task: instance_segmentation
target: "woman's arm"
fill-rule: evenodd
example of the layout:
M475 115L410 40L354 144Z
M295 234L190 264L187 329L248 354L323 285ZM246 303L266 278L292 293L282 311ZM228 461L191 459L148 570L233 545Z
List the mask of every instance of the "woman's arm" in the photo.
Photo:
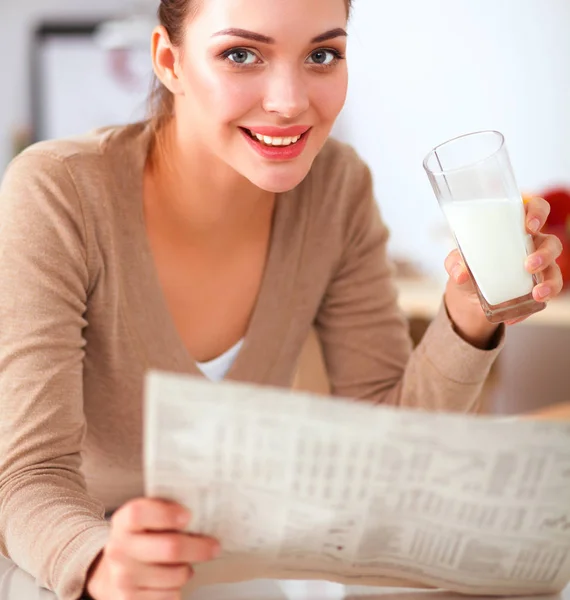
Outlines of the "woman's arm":
M9 166L0 191L0 415L0 552L37 578L42 585L56 592L62 600L78 600L87 568L106 542L108 531L103 505L88 496L81 470L81 450L86 428L82 393L85 315L90 276L87 264L89 249L80 201L64 159L34 150L24 153Z
M387 256L388 231L381 219L373 196L371 175L368 168L360 161L354 160L350 166L349 182L345 187L350 195L348 203L342 257L330 281L316 320L316 324L333 394L375 402L433 410L466 411L476 410L483 384L499 351L504 334L504 327L500 328L486 350L476 348L456 333L443 302L439 312L418 347L412 351L407 322L398 306L393 270Z

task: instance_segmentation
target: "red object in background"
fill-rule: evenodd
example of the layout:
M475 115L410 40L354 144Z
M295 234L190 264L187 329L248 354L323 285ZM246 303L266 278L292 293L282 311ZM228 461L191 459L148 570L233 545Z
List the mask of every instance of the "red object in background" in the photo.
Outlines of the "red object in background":
M541 194L544 199L548 201L551 207L551 211L543 232L556 235L561 241L564 247L563 253L557 262L561 270L564 281L564 290L570 290L570 189L562 188L553 188L545 191Z

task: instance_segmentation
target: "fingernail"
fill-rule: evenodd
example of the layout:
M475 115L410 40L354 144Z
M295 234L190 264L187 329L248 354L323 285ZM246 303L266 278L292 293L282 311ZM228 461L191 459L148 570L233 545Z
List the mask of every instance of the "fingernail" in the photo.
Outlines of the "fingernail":
M530 221L528 225L530 231L534 233L538 233L540 226L540 222L539 220L535 218Z
M527 260L527 268L533 271L537 269L543 264L543 259L539 256L532 256L534 257L529 257Z
M188 523L190 520L191 515L187 512L182 512L178 514L177 521L180 527L185 527Z
M455 281L458 281L463 272L463 268L461 264L457 264L452 270L452 276Z
M539 298L543 299L547 297L551 294L551 288L547 286L541 286L537 288L537 294Z

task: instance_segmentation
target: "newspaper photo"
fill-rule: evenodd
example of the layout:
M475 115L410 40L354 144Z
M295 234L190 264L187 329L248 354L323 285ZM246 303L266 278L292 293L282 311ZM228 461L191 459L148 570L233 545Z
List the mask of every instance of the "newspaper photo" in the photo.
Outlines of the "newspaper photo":
M193 512L189 532L216 537L224 549L218 560L198 567L192 585L260 579L324 579L350 585L433 587L473 595L528 595L560 592L570 581L570 423L511 418L424 412L230 382L212 383L203 378L154 372L148 375L145 402L144 470L146 496L177 501Z

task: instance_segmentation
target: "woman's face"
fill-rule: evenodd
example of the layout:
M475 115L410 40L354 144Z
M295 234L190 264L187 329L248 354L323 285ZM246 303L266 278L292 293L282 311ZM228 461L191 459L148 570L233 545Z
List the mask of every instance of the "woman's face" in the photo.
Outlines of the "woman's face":
M347 69L345 59L347 14L345 0L203 0L197 15L190 20L185 31L185 39L177 60L178 88L175 102L179 135L184 136L184 143L197 143L198 150L217 157L259 187L267 191L280 192L291 189L303 180L327 138L334 123L345 102L347 86Z

